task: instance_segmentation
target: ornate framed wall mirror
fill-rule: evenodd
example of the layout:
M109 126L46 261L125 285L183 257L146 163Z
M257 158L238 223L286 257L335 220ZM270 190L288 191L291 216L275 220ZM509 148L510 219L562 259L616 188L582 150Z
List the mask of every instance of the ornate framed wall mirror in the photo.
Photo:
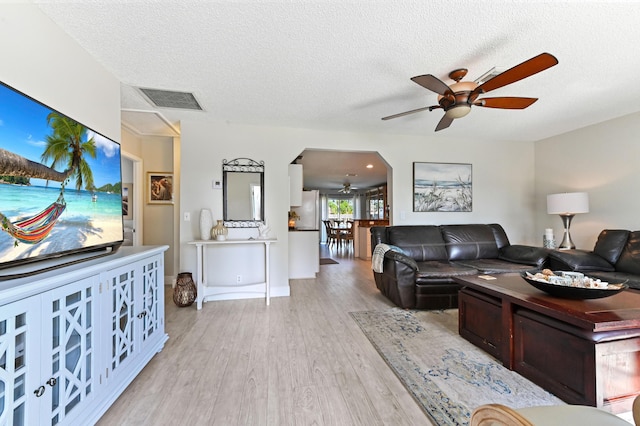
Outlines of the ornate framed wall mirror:
M259 162L246 158L238 158L228 161L223 159L223 219L226 227L257 227L264 223L264 161Z

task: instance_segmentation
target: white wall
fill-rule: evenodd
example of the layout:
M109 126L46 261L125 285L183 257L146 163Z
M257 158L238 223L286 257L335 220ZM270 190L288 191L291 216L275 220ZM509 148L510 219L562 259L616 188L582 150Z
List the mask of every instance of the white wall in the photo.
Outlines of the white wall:
M558 244L562 236L563 226L559 216L546 214L546 195L551 193L570 192L588 192L590 200L590 213L575 215L571 225L571 236L577 248L592 249L601 230L606 229L625 229L636 230L640 229L640 198L637 193L640 186L640 168L637 163L640 158L640 144L637 139L640 134L640 114L633 114L612 120L537 142L535 146L536 204L536 230L539 236L540 245L545 228L554 228Z
M0 17L0 52L2 52L2 64L0 68L0 80L45 104L71 117L96 131L117 141L120 141L120 82L104 68L74 41L70 38L33 4L2 4L2 13Z
M272 292L274 296L288 294L288 244L287 240L288 184L288 164L305 148L359 151L378 151L393 170L393 178L389 180L389 193L392 198L392 224L405 224L480 223L497 222L504 226L512 243L525 243L538 242L533 213L535 201L534 186L534 154L533 143L479 143L470 138L466 140L447 139L429 134L422 137L347 133L304 129L246 126L185 120L181 124L181 191L180 219L188 211L191 215L191 222L180 221L180 270L195 272L195 248L186 243L199 237L198 220L200 209L210 208L214 219L222 219L222 190L212 189L212 181L222 179L222 160L243 157L265 162L265 218L279 242L272 246ZM473 213L412 213L412 161L472 163L473 167ZM259 253L237 251L233 257L221 256L212 259L212 284L234 280L237 274L259 275L262 271L259 267ZM230 229L229 238L257 236L257 230L242 230Z

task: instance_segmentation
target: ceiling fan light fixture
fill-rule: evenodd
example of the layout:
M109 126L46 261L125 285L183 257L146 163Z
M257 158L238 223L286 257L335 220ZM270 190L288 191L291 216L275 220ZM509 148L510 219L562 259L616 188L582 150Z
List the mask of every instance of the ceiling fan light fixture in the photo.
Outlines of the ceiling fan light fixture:
M351 192L351 184L349 183L344 183L343 186L338 192L346 194L350 194Z
M461 118L467 115L471 111L471 107L469 105L465 104L461 104L459 105L455 105L447 110L445 113L446 116L450 118L455 119Z

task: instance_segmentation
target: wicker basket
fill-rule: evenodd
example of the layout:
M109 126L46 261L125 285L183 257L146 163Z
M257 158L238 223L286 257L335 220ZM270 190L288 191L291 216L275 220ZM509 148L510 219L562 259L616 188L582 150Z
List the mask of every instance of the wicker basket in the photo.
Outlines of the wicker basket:
M186 307L191 305L196 300L197 294L197 288L193 280L191 272L183 272L178 274L173 294L174 303L179 307Z

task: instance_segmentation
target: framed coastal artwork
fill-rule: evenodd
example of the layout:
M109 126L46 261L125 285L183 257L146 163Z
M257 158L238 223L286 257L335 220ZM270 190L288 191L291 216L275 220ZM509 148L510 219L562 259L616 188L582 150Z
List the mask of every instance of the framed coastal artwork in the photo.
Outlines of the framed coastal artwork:
M414 197L413 212L472 212L472 165L459 163L445 163L413 162L413 191Z
M133 220L133 183L122 183L122 213L123 219L128 220Z
M173 173L157 172L147 172L147 204L173 204Z

